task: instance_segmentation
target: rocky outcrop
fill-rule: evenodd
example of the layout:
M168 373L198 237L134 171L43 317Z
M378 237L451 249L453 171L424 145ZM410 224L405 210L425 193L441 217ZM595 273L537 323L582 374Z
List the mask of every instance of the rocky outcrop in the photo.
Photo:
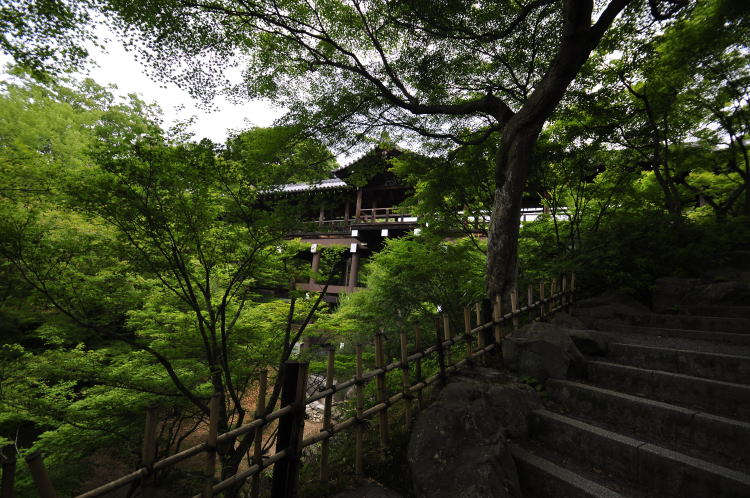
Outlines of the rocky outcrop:
M561 327L569 329L587 329L586 324L580 319L565 312L556 312L548 321L552 324Z
M503 340L502 351L504 364L508 369L525 377L532 377L543 384L548 378L565 379L571 371L582 374L584 366L584 357L571 337L578 336L582 342L587 337L584 331L563 328L550 323L534 322L515 331Z
M676 312L687 311L691 306L700 305L745 305L750 302L750 284L742 281L713 281L696 278L682 278L666 277L655 280L653 306L655 312Z
M595 328L596 323L601 320L615 320L630 323L636 323L642 316L651 313L650 309L646 306L632 297L622 293L614 291L607 291L599 296L583 300L576 302L574 311L576 317L584 324L586 328Z
M508 438L525 438L528 432L527 417L531 411L541 406L541 401L537 393L529 386L515 382L508 375L495 370L478 368L468 370L450 379L447 385L439 391L431 405L419 415L414 425L408 447L408 458L417 497L444 498L464 497L468 498L521 497L514 460L507 446Z

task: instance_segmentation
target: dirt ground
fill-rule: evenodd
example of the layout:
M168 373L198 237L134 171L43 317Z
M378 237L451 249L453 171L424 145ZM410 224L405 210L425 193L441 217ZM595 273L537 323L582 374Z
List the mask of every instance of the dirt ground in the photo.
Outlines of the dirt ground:
M117 458L117 449L99 451L90 457L89 461L92 465L92 471L88 478L81 485L81 491L89 490L115 480L133 471L128 465ZM204 441L207 435L207 424L200 424L193 433L187 436L179 449L183 450L199 444ZM201 472L205 463L205 454L201 453L179 463L176 467L189 472ZM247 392L242 401L243 408L251 415L245 419L245 423L249 423L252 419L257 400L257 391ZM304 427L304 438L318 434L322 427L322 423L307 420ZM264 447L273 435L277 423L271 423L264 432ZM107 495L115 498L126 497L127 486L118 492ZM239 468L239 472L249 468L248 459L244 458ZM275 444L267 451L266 456L272 456L275 452Z

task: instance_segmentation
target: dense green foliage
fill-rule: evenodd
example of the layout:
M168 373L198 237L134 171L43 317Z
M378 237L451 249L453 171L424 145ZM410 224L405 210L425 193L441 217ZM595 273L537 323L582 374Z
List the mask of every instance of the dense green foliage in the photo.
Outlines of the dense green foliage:
M520 207L520 193L506 196L507 206L497 210L502 186L518 180L526 194L540 199L548 213L524 224L517 239L521 285L575 270L582 293L615 288L648 301L652 279L666 274L693 275L726 261L727 250L750 245L750 29L747 5L731 0L598 1L593 17L585 2L317 2L217 2L201 5L180 1L53 1L5 2L0 9L0 49L24 67L11 69L0 89L0 448L22 455L41 448L59 493L71 494L97 484L101 476L88 477L96 461L110 459L125 473L139 464L145 409L155 409L161 421L158 457L185 447L202 431L212 392L221 394L221 432L249 420L259 370L272 369L271 407L280 394L277 370L303 336L337 346L337 377L352 376L356 343L370 344L376 331L385 333L387 362L399 357L399 333L404 330L411 345L420 326L424 346L435 341L435 311L445 311L455 331L463 327L462 307L483 298L493 264L487 267L489 218ZM390 241L362 268L367 289L342 298L337 310L322 309L319 295L294 291L294 283L312 276L299 254L309 248L286 237L299 228L303 207L273 195L282 183L322 180L336 164L325 144L342 149L378 136L419 148L422 154L404 153L392 161L393 171L414 189L402 209L420 216L421 233ZM62 79L61 70L79 67L92 31L90 7L106 13L162 75L207 98L226 86L221 70L245 58L245 82L228 90L236 96L269 97L289 110L277 127L249 129L219 145L189 136L185 123L163 130L158 109L134 97L122 99L91 81ZM317 282L334 281L342 275L342 247L324 249ZM252 438L219 449L224 477L238 468ZM395 454L378 459L369 471L386 482L399 460ZM178 489L193 477L189 467L158 478ZM323 355L315 348L303 353L315 374L325 371ZM26 466L19 466L18 490L21 496L33 494ZM344 436L335 464L352 465ZM494 262L516 272L513 250ZM387 376L390 388L398 390L398 371ZM285 299L269 298L268 289L283 292ZM426 360L425 374L436 368Z
M293 299L293 309L286 301L268 301L256 292L261 287L286 287L302 269L294 261L300 246L281 240L298 222L298 207L258 199L283 178L319 177L332 165L328 152L287 129L252 130L233 139L229 154L208 141L194 142L180 133L166 134L157 126L155 111L135 99L117 102L108 91L88 81L75 86L36 84L19 72L1 93L0 135L3 141L0 237L3 295L2 397L0 407L0 431L23 451L42 448L60 491L80 490L87 466L80 463L81 456L96 454L96 448L121 447L124 465L138 464L145 407L156 406L164 422L159 455L176 451L207 412L207 399L213 391L223 394L222 429L242 421L249 407L243 400L256 381L259 369L276 366L292 353L291 321L301 322L314 311L313 299ZM19 489L24 494L29 480L22 470ZM229 466L236 457L231 451L222 457ZM303 159L315 167L302 168Z

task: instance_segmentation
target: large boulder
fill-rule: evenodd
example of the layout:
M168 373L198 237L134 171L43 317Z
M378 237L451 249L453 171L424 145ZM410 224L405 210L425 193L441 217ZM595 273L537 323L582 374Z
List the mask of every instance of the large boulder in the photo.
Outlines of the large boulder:
M577 348L582 354L594 356L606 356L608 352L608 342L600 335L594 331L575 329L568 329L561 327L562 333L567 333Z
M580 352L587 355L602 356L606 356L608 349L607 341L595 332L590 331L584 322L576 317L564 312L557 312L549 319L549 323L562 329L562 333L567 334L572 340Z
M555 312L552 316L548 321L550 323L557 326L569 329L587 329L586 324L580 319L575 316L571 315L566 312Z
M528 436L527 416L532 410L541 407L539 395L529 386L515 382L506 374L490 369L475 368L454 377L436 395L429 407L419 414L412 431L408 447L408 458L416 496L435 498L461 498L520 497L521 493L515 464L507 444L507 438L523 438Z
M585 370L585 360L582 354L573 341L571 335L575 333L572 329L565 329L553 324L541 322L535 322L520 328L504 338L502 345L503 362L507 368L523 376L532 377L543 384L549 378L566 379L571 368L579 374Z

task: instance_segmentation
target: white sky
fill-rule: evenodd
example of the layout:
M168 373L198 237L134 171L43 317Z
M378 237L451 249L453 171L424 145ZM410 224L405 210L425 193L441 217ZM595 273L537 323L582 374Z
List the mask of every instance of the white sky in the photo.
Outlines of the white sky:
M218 97L213 103L214 111L199 107L199 103L175 84L156 82L148 76L144 67L131 52L127 52L120 41L101 23L96 29L96 33L105 48L102 50L92 45L87 46L93 63L89 65L87 74L80 74L81 77L89 76L102 86L116 85L117 89L114 93L124 96L131 93L139 94L144 101L150 103L155 102L162 108L164 121L163 125L166 129L178 120L186 120L192 116L196 117L193 125L190 129L195 135L196 139L207 138L219 143L223 143L231 130L240 130L255 126L271 126L276 118L280 117L284 112L265 101L250 101L239 104L230 102L226 98ZM2 78L2 67L12 62L11 58L0 53L0 78Z
M118 88L117 93L124 95L131 93L138 93L144 101L157 103L162 109L164 117L164 126L168 127L177 120L184 120L194 115L196 119L191 128L197 139L208 138L216 142L223 143L226 139L230 130L246 129L252 126L271 126L276 118L281 117L282 111L265 101L250 101L239 104L229 102L226 98L218 97L213 103L214 110L199 108L198 103L185 91L173 84L157 82L149 78L143 65L135 58L134 54L125 50L121 42L101 24L96 33L105 44L104 51L95 47L89 47L91 58L95 64L90 67L89 76L102 85L115 84Z

